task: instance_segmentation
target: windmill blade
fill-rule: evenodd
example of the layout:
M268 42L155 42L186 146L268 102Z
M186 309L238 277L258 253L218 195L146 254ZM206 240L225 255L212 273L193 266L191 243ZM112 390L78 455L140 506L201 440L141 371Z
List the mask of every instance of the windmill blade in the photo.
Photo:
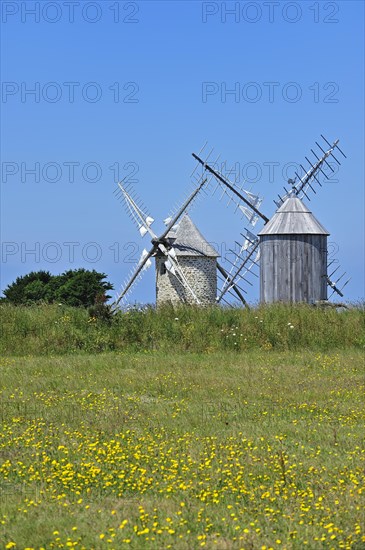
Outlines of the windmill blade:
M168 235L172 228L183 214L188 208L199 193L203 188L207 181L207 178L204 178L199 185L191 194L183 204L175 215L170 217L165 220L167 222L167 226L165 230L159 238L155 237L155 241L159 242L163 241Z
M337 293L339 296L343 297L344 296L340 289L337 288L334 282L327 278L327 283L329 287L333 290L332 295L331 293L330 298L332 297L334 293Z
M173 248L167 249L163 242L158 242L157 247L167 258L165 262L166 269L175 277L186 290L190 293L194 300L196 304L200 305L200 301L186 277L183 270L180 265L178 261L176 252Z
M229 275L223 267L217 261L217 267L219 271L223 276L226 281L228 279L230 283L232 282L232 289L244 305L249 309L250 309L248 304L241 292L238 286L234 284L231 280L230 276Z
M321 151L325 156L325 154L326 152L318 142L317 141L315 142L317 146ZM325 159L325 163L332 172L334 172L334 170L330 164ZM312 153L316 156L317 160L320 161L320 157L318 157L316 153L311 149ZM322 169L320 169L321 171L327 179L329 179L328 177Z
M165 261L165 266L168 272L174 275L176 274L176 270L173 264L170 259L169 259Z
M336 283L337 286L339 282L346 274L346 272L345 272L335 281Z
M207 146L208 142L209 141L206 141L199 151L198 155L203 157L203 153ZM195 174L200 165L201 164L197 163L194 168L191 174L190 173L190 178L192 178ZM212 154L214 150L214 148L212 148L206 156L205 158L205 162L208 162L209 158Z
M139 259L138 265L140 265L145 259L148 254L148 251L145 249L144 249L141 256L140 261ZM150 258L147 258L147 262L143 265L142 271L148 268L152 265Z
M329 278L331 278L338 270L339 268L340 270L340 266L336 266L338 267L331 273L330 272Z
M239 205L238 208L247 219L252 226L253 227L254 227L259 219L259 218L256 214L246 207L242 205Z
M321 184L317 176L320 171L328 180L329 178L323 170L324 163L334 173L333 167L328 162L327 158L332 157L340 166L340 163L334 154L334 150L337 148L346 159L346 157L342 150L338 147L339 140L337 139L331 144L321 133L321 136L328 146L327 150L320 145L317 141L315 143L321 152L321 156L318 156L316 152L312 149L310 150L315 158L313 164L307 156L305 158L309 165L309 169L307 170L300 164L304 174L301 178L296 174L299 180L298 183L292 185L292 193L302 198L303 194L308 199L307 191L309 187L314 193L315 190L311 183L315 180L320 186ZM279 196L280 200L282 202L289 196L288 192L283 197Z
M322 139L325 141L330 148L332 147L329 141L321 134ZM337 145L339 141L338 139L334 142L333 146L333 150L336 147L338 147ZM334 159L339 165L341 164L332 152L332 155ZM337 149L341 150L339 148ZM345 156L343 153L342 154Z
M228 275L233 276L234 272L237 267L238 263L237 263L240 257L230 249L231 250L229 251L235 255L235 261L233 262L228 259L226 259L231 266L232 266L230 272L229 270ZM244 272L246 273L241 273L236 281L243 281L251 286L253 286L253 284L247 279L246 279L244 275L246 275L247 271ZM228 281L227 280L226 284L230 282Z
M202 174L199 178L195 178L193 190L201 184L203 180L205 180L204 184L200 191L196 196L191 203L188 208L190 214L199 204L201 202L205 199L210 195L211 191L209 187L210 182L213 176L206 176L206 174ZM171 214L174 215L175 211Z
M347 272L343 272L341 276L336 280L335 281L336 286L339 287L339 282L345 277L346 273ZM342 290L346 284L351 280L351 277L350 277L341 288Z
M335 281L331 280L330 276L326 276L326 280L328 285L332 290L332 293L329 298L331 298L335 292L336 293L342 297L344 296L343 292L342 292L344 288L348 283L351 279L351 278L347 280L341 288L339 288L338 284L340 280L344 277L346 273L344 273Z
M226 194L229 200L227 206L232 202L236 205L236 210L240 209L241 212L249 221L254 226L260 216L266 223L269 219L261 213L258 209L262 201L259 197L231 183L219 172L211 167L198 156L193 153L193 157L197 159L208 172L214 175L217 180L222 191L221 201ZM213 195L218 187L217 186L213 193ZM238 201L236 197L240 199Z
M348 283L350 282L351 278L351 276L343 285L341 288L341 291L343 291L343 290Z
M222 191L220 198L221 202L226 197L228 198L227 207L232 203L235 205L235 211L239 210L243 216L245 216L249 223L254 227L259 219L259 216L252 210L252 206L258 210L262 202L262 198L255 194L233 183L226 179L230 186L236 190L236 194L229 189L217 178L217 184L212 194L214 195L218 188ZM237 193L243 196L250 205L250 209L246 204L242 204L242 200L237 198ZM220 175L223 178L222 174L216 170L216 173Z
M251 232L246 228L245 227L246 233L246 235L241 234L244 238L245 240L242 246L242 251L243 251L247 250L250 246L251 245L255 244L257 240L257 236Z
M250 272L253 266L258 264L259 256L259 239L257 237L256 241L249 247L244 248L245 245L242 246L240 253L236 257L235 261L233 264L232 268L228 274L229 276L229 280L227 279L222 287L218 296L217 300L218 304L229 289L230 289L235 282L241 280L247 272ZM242 256L242 252L245 252L244 256Z
M144 270L152 264L150 258L154 255L156 251L156 247L154 245L149 252L144 250L141 257L139 261L136 269L129 280L124 286L121 292L116 301L112 304L111 308L113 313L117 308L117 307L120 302L126 295L129 291L135 282L140 276Z
M206 174L204 169L201 164L197 162L190 176L191 182L193 180L194 186L199 185L203 178ZM214 150L215 149L211 148L207 155L205 150L208 144L207 140L201 149L200 148L199 155L205 155L205 161L208 162L208 160L211 156ZM214 175L210 175L207 181L207 187L210 182ZM217 163L220 155L218 156L214 163ZM199 168L201 168L199 176L198 174Z
M259 240L247 249L243 255L242 252L242 248L240 253L235 255L235 259L232 263L232 267L229 273L232 277L233 280L244 280L245 282L249 282L245 279L245 275L250 272L254 266L258 266L259 252Z
M347 157L340 147L338 145L339 140L337 139L335 143L336 148L337 148L344 158L348 158ZM324 139L324 136L321 137L328 143L326 139L325 137Z
M246 267L245 271L240 273L239 274L239 280L243 280L251 286L253 286L253 284L249 280L244 277L248 273L253 275L258 278L259 276L251 269L255 266L258 266L259 252L259 248L257 252L254 260L253 257L249 257L249 262L246 263L244 267ZM239 263L239 261L243 261L242 257L238 254L236 253L232 250L230 250L235 256L235 261L231 263L228 259L229 262L232 266L230 273L232 273L233 269L236 268Z
M196 304L199 305L201 303L194 291L192 286L189 283L177 259L176 254L171 254L170 250L168 260L170 268L170 273L175 276L180 283L190 294L193 298ZM166 266L167 270L169 268Z
M198 161L191 174L189 179L194 180L194 185L198 185L202 181L203 177L207 178L206 188L208 188L210 182L213 177L212 173L207 175L204 169ZM212 147L208 154L205 154L204 150L206 147L208 142L205 142L204 146L199 150L199 155L203 155L204 151L205 158L205 162L207 162L211 156L214 150ZM220 156L219 154L216 159L213 161L213 165L217 164ZM197 176L198 168L201 168L201 172L199 176ZM214 190L213 193L214 195Z
M126 207L128 213L134 223L137 227L142 237L149 233L154 240L156 237L150 226L154 222L154 218L151 217L139 203L137 199L132 196L122 184L123 183L118 183L119 190L118 191L119 196L121 197Z
M242 201L243 203L257 215L264 220L265 224L270 220L265 215L261 213L259 209L234 186L223 177L219 172L215 170L205 162L197 155L194 153L191 155L203 166L205 170L214 175L216 179L220 182Z

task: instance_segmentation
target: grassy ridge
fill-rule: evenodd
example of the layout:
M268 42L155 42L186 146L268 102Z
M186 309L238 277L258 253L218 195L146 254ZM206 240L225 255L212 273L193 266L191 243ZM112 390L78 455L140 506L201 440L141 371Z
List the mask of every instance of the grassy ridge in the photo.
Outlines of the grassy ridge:
M324 309L301 305L294 306L277 304L253 309L223 309L216 307L208 309L198 309L190 307L173 308L135 310L115 315L110 323L90 317L86 310L56 305L50 306L17 307L6 305L0 305L1 326L0 341L0 353L4 355L46 354L63 354L74 352L98 353L111 350L129 352L137 351L196 352L243 351L253 349L293 350L304 349L323 351L335 348L365 347L364 311L361 307L339 312L331 308Z

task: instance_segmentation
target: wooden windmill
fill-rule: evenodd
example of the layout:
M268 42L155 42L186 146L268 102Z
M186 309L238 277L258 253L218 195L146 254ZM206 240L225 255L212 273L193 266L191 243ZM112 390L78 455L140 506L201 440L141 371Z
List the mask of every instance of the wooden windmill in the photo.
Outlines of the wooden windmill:
M271 220L259 210L261 203L249 193L228 180L199 155L192 155L203 168L204 173L214 177L217 182L217 186L235 207L254 226L258 220L264 221L264 228L256 235L247 228L243 243L239 244L239 252L234 252L235 258L227 277L222 282L217 301L225 300L225 296L231 294L233 283L243 293L242 283L252 284L249 279L249 274L255 274L255 267L260 265L260 302L306 302L310 303L327 300L327 287L342 297L342 290L349 280L339 287L339 283L345 273L336 280L331 279L338 268L328 275L328 268L333 262L327 265L327 238L329 234L303 202L304 196L308 201L310 192L316 193L315 184L322 185L319 179L320 173L329 179L323 168L325 164L333 171L327 160L330 156L340 165L339 161L334 154L335 148L345 157L338 145L338 139L332 145L321 135L328 148L327 150L317 142L318 154L311 148L314 159L313 163L306 157L308 169L300 165L303 175L295 174L295 179L288 180L291 190L284 188L285 194L279 197L279 201L274 201L278 208Z

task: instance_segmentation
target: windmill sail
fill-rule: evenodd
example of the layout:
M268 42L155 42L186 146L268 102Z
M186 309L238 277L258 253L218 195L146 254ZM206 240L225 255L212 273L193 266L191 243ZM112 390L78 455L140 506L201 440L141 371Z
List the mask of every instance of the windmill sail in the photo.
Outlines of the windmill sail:
M141 257L138 263L139 266L145 259L148 254L148 252L145 248L142 253ZM146 263L144 263L143 270L149 268L152 264L150 258L148 258Z
M333 173L334 171L328 160L331 156L339 166L341 164L333 152L338 149L342 156L346 158L346 156L338 146L339 140L337 139L331 144L322 134L321 136L326 143L329 149L325 150L318 141L314 142L320 151L317 155L314 149L310 149L315 159L311 160L306 156L305 158L308 164L307 168L300 164L303 173L302 177L295 171L295 180L291 179L287 182L292 185L292 189L288 192L284 187L286 194L282 196L279 195L279 201L274 201L278 207L292 194L302 198L306 197L309 200L308 192L311 191L315 193L315 181L319 186L323 186L318 176L320 172L326 179L330 179L323 169L326 165Z
M328 275L327 273L325 276L327 284L332 291L329 297L329 300L336 292L340 297L344 297L343 291L344 287L348 284L351 279L350 278L344 282L342 282L347 272L343 272L338 278L334 278L335 273L337 273L340 268L340 264ZM326 268L329 268L333 263L337 263L337 260L333 259Z
M128 214L139 231L141 236L144 237L148 232L153 239L157 236L153 232L150 227L154 220L148 213L140 201L129 192L127 190L120 182L116 191L116 196L123 201Z
M159 251L167 258L165 265L170 274L175 277L179 282L192 297L198 305L200 302L193 287L187 279L179 263L174 250L168 240L169 233L172 231L179 220L196 198L208 180L204 178L189 196L173 216L170 216L164 220L166 227L160 236L157 236L151 228L154 218L149 214L144 206L139 199L132 195L131 189L127 189L120 183L118 184L117 197L121 199L129 215L136 226L141 236L144 237L147 233L151 236L152 248L148 251L144 249L136 268L132 272L112 306L114 312L118 305L129 293L133 286L141 277L143 273L152 265L151 258L156 255Z
M190 294L193 298L196 304L200 305L200 301L197 296L192 287L189 283L185 275L183 270L179 264L175 250L172 248L168 250L163 243L159 243L158 246L159 250L168 258L165 262L165 267L171 274L175 276L180 283Z
M241 283L243 281L252 285L246 276L250 274L254 266L258 265L260 253L259 244L259 239L253 234L250 231L246 230L246 235L243 244L241 245L238 254L231 251L235 257L234 261L231 264L231 268L223 282L222 286L218 294L217 300L218 304L223 298L227 292L231 292L232 285Z
M255 203L255 202L259 200L258 197L254 199L255 196L244 190L240 189L234 185L225 178L216 170L211 167L208 163L203 161L199 156L192 152L192 155L204 168L207 171L215 177L219 182L225 186L223 191L228 192L227 189L232 193L229 195L230 199L234 201L238 209L239 205L247 207L260 218L264 220L266 224L269 220L258 208ZM239 200L240 198L240 202L237 201L237 196Z
M112 305L112 311L116 310L118 305L122 299L126 297L129 292L134 284L141 278L143 272L151 263L150 258L155 254L155 249L153 246L150 251L145 254L143 254L136 268L132 273L130 277L123 286L121 291Z

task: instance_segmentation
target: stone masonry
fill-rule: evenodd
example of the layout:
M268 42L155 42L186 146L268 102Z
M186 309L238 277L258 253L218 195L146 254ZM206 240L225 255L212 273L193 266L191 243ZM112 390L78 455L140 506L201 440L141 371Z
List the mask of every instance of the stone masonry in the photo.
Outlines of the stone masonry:
M179 264L190 286L198 298L201 305L211 305L215 303L217 290L217 267L216 258L195 256L189 257L179 257ZM181 303L185 303L192 304L196 303L191 293L180 283L176 277L164 269L165 257L160 256L156 258L156 302L158 306L164 303L170 303L174 305Z
M177 276L166 269L166 262L168 258L161 253L156 255L156 306L166 303L176 305L182 303L204 305L211 305L216 303L217 287L217 259L219 255L213 247L204 238L186 213L177 225L168 235L169 244L174 251L177 264ZM180 270L194 294L178 279Z

